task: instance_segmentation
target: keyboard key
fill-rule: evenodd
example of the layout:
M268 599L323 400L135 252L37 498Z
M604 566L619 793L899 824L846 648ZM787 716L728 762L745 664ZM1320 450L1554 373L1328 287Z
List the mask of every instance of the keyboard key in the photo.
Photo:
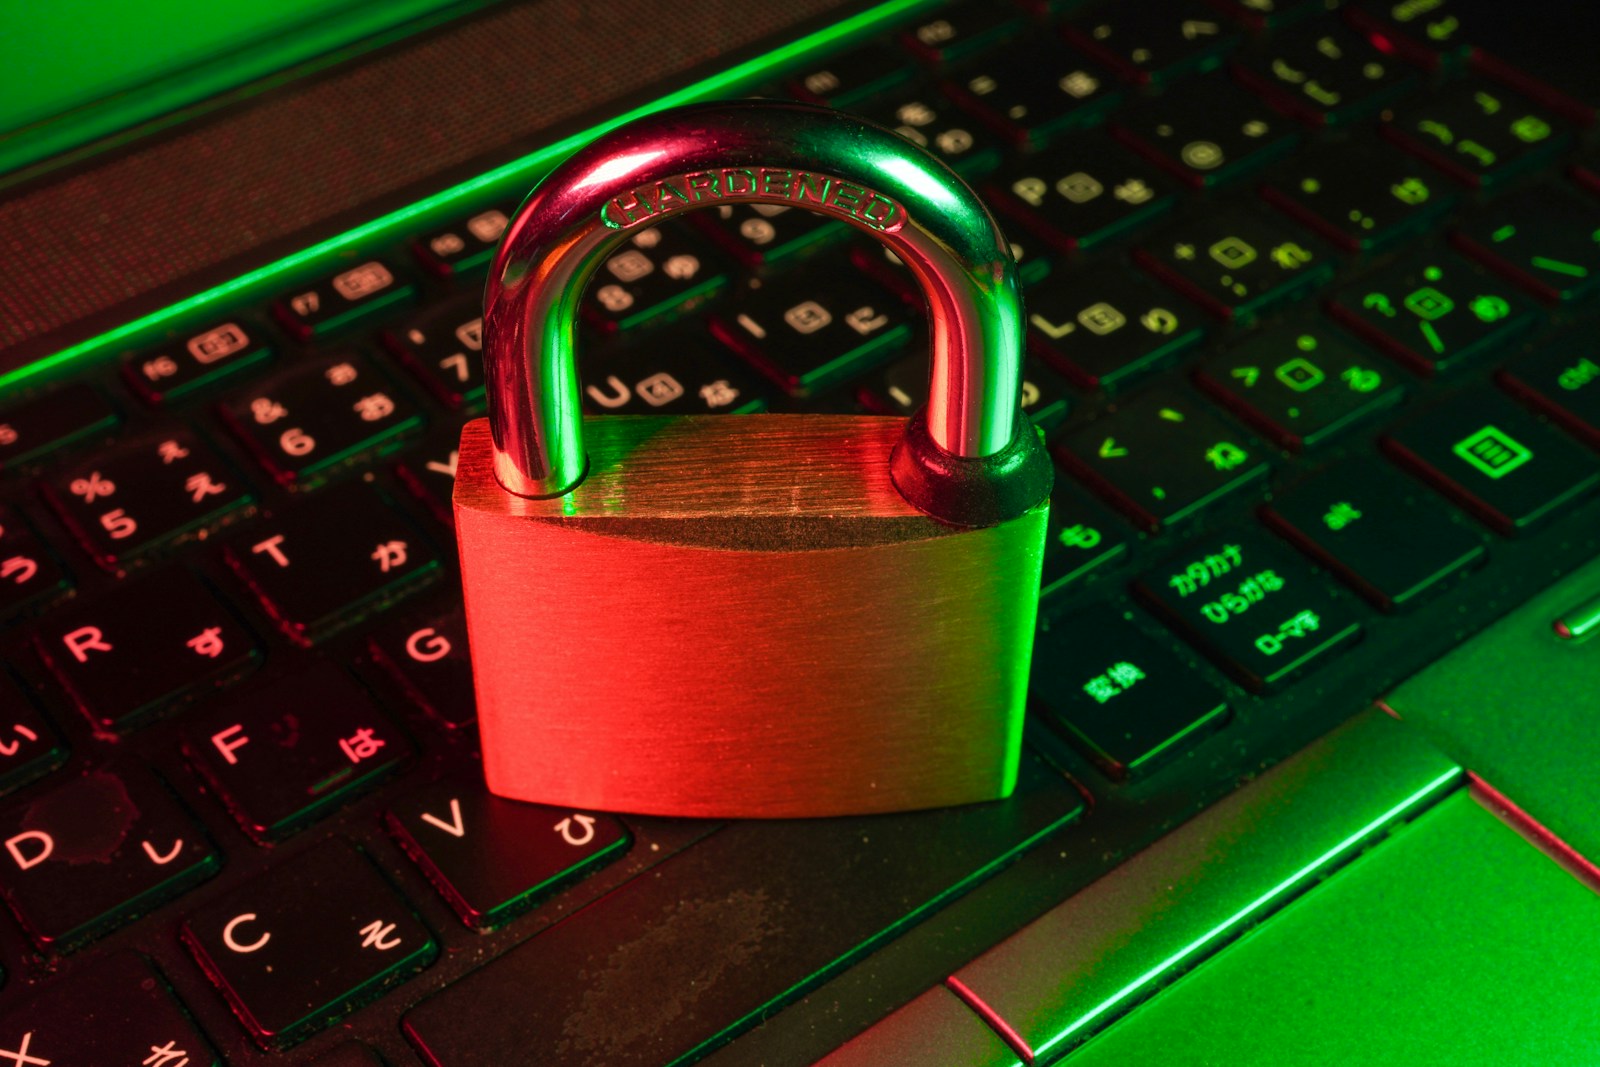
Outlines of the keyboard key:
M66 759L66 747L31 700L27 697L8 674L0 671L0 793L10 792L60 766Z
M1173 361L1180 354L1197 346L1205 333L1198 310L1136 272L1126 268L1104 266L1098 269L1059 273L1028 290L1026 304L1029 314L1028 349L1083 387L1118 390Z
M697 211L688 216L689 220L701 226L719 246L734 256L746 269L753 270L785 263L842 237L848 232L848 227L818 212L775 204L723 204L712 210Z
M246 693L184 731L184 747L191 762L205 775L240 825L259 842L280 840L390 776L411 753L413 747L377 708L366 691L333 662L321 661L308 670Z
M445 277L471 276L487 267L516 206L509 202L470 214L444 227L432 231L414 242L413 250L424 267L433 273Z
M144 958L132 951L121 951L78 967L0 1017L0 1059L10 1060L5 1067L41 1067L81 1065L141 1065L145 1067L218 1067L221 1063L172 992Z
M1384 448L1401 463L1497 532L1510 537L1532 528L1593 491L1600 483L1600 470L1594 457L1557 431L1533 417L1501 393L1483 390L1462 394L1392 432L1382 440Z
M1218 72L1191 83L1182 90L1140 103L1120 112L1112 125L1115 134L1195 188L1209 188L1234 180L1291 150L1298 135L1291 122Z
M1052 724L1063 730L1108 776L1118 780L1142 774L1182 753L1226 722L1228 706L1217 693L1199 679L1194 670L1136 628L1123 614L1101 606L1050 623L1037 635L1032 664L1030 696L1045 709Z
M862 116L889 128L907 140L925 149L962 174L982 173L992 169L998 161L1000 140L972 116L965 114L928 81L920 81L896 89L891 93L858 109Z
M229 425L282 484L316 484L327 472L390 448L423 424L419 409L363 357L343 353L302 362L223 404L222 412Z
M843 255L829 255L786 279L783 286L766 286L741 293L738 300L710 320L713 333L794 397L815 396L890 359L911 337L911 312L898 297L863 276Z
M1241 343L1206 361L1196 372L1197 383L1282 446L1297 450L1318 446L1375 413L1396 405L1406 393L1395 372L1318 320L1277 326L1252 334Z
M310 1061L309 1067L385 1067L385 1065L369 1047L361 1043L352 1041L338 1046L314 1060Z
M1239 37L1232 27L1217 17L1215 9L1194 0L1136 0L1103 7L1091 14L1078 17L1063 27L1070 41L1114 69L1127 80L1141 84L1166 81L1191 71L1211 69L1221 63L1224 53L1236 45Z
M1154 167L1126 150L1105 134L1097 131L1071 135L1044 152L1006 164L991 187L996 204L1060 251L1089 250L1146 225L1170 211L1177 203L1175 183Z
M445 612L386 624L369 637L368 647L375 660L393 676L413 701L434 718L453 729L470 725L476 719L471 658L462 609L458 606Z
M243 1023L264 1048L285 1048L334 1022L367 1001L414 976L434 960L439 947L405 901L362 854L343 841L331 840L289 859L190 916L181 929L185 943Z
M1505 345L1536 321L1536 306L1473 262L1444 251L1412 254L1336 292L1329 302L1329 311L1347 326L1423 375L1449 370Z
M454 530L453 489L458 461L461 430L457 424L451 422L434 424L418 444L405 454L396 465L396 474L409 491L422 501L438 522Z
M1508 178L1543 164L1562 151L1572 137L1565 127L1551 114L1508 91L1484 81L1473 79L1449 83L1429 97L1402 104L1385 113L1384 135L1468 187L1490 189L1501 186Z
M1453 206L1458 197L1452 188L1414 159L1379 143L1356 140L1294 157L1277 168L1261 190L1264 199L1348 251L1369 253L1426 231Z
M92 599L78 600L51 613L36 627L35 647L82 712L99 728L120 731L134 728L146 720L208 694L250 672L260 655L254 637L198 578L185 569L173 568L120 584Z
M1186 394L1164 389L1144 393L1129 403L1117 405L1103 417L1062 438L1054 450L1057 457L1075 477L1083 479L1149 530L1176 522L1265 478L1268 470L1264 451L1251 439L1208 412Z
M1242 684L1256 693L1275 689L1285 681L1333 659L1333 653L1358 639L1362 630L1353 608L1311 569L1263 531L1247 530L1215 535L1191 546L1188 552L1139 580L1134 590L1186 638Z
M966 0L939 10L934 17L914 26L901 35L901 43L915 55L927 62L934 63L947 62L983 48L1013 34L1021 28L1021 19L1015 9L978 0Z
M863 389L863 401L868 407L885 414L910 416L926 403L930 372L926 353L916 353L894 363ZM1021 406L1035 427L1048 433L1061 424L1068 410L1068 387L1061 379L1045 368L1030 361L1024 365Z
M950 71L944 88L961 106L1021 148L1041 145L1066 128L1095 125L1122 95L1106 69L1054 41L1018 41L1003 46L966 61Z
M486 930L503 924L553 892L623 855L631 839L625 827L609 814L580 812L502 799L488 792L479 776L441 783L400 797L385 814L390 831L469 927Z
M19 511L0 504L0 618L10 617L49 604L70 589L71 584L55 555L38 536Z
M1327 247L1266 213L1232 208L1208 212L1165 231L1135 253L1135 259L1148 270L1221 318L1247 323L1272 306L1302 297L1332 277L1333 260Z
M226 542L226 561L258 598L275 623L296 643L307 647L438 576L441 564L432 546L370 486L357 482L343 484L315 497L298 501Z
M1368 459L1350 461L1318 473L1287 490L1277 491L1262 514L1266 522L1384 611L1404 610L1487 558L1479 535L1466 527L1400 475Z
M1470 16L1463 21L1464 6L1454 0L1434 0L1421 4L1394 3L1390 0L1357 0L1344 9L1343 13L1347 21L1375 42L1380 40L1393 51L1424 70L1435 71L1464 59L1476 50L1468 42L1474 20Z
M1063 590L1076 588L1083 579L1109 569L1127 556L1134 536L1125 522L1091 497L1068 486L1058 484L1052 495L1041 581L1042 595L1050 595Z
M378 319L396 307L412 300L416 294L416 287L402 272L379 260L369 260L283 296L272 305L276 318L297 340L306 341Z
M762 411L777 392L766 380L709 333L702 321L668 327L644 337L624 338L603 346L592 346L582 356L582 400L586 409L599 414L723 414Z
M254 502L253 494L229 464L208 444L188 429L172 428L165 432L122 445L77 464L66 465L44 482L46 496L83 546L100 565L120 577L138 557L208 534L246 512Z
M212 325L176 340L172 343L131 358L123 366L124 375L136 391L149 403L157 405L173 402L205 390L236 375L262 365L272 357L272 347L255 325L229 320Z
M1503 386L1537 407L1559 424L1594 447L1600 448L1600 351L1590 329L1578 328L1541 343L1531 351L1518 357L1500 372L1500 381Z
M698 230L680 218L636 232L621 251L612 254L601 265L580 306L586 320L604 332L633 329L647 322L665 322L697 306L726 285L730 276L725 257L701 236Z
M591 1064L621 1067L682 1061L747 1028L824 981L878 942L1071 820L1081 811L1080 797L1065 779L1025 753L1017 791L1009 800L931 812L858 818L733 822L641 878L635 878L411 1009L401 1023L426 1062L444 1067L536 1063L544 1067Z
M101 394L89 385L77 384L58 389L19 404L11 403L0 409L0 468L8 470L70 445L102 437L115 428L120 420L119 414Z
M904 53L884 42L873 41L844 51L809 66L790 82L790 89L800 98L846 110L862 100L884 93L910 78L913 68L905 62Z
M7 855L0 859L0 892L30 935L44 949L63 953L126 923L183 893L220 870L220 859L197 824L148 771L132 765L93 771L0 812L0 833Z
M1466 222L1454 237L1458 246L1547 303L1569 301L1591 295L1600 283L1600 207L1561 184L1547 183L1517 191L1493 202L1486 210Z
M1278 31L1260 56L1248 59L1235 68L1240 79L1307 123L1318 126L1344 126L1366 117L1416 84L1416 73L1374 47L1357 33L1333 21L1314 20Z
M482 300L478 294L466 294L442 304L432 305L383 335L384 342L427 389L452 409L477 408L485 396L482 349Z

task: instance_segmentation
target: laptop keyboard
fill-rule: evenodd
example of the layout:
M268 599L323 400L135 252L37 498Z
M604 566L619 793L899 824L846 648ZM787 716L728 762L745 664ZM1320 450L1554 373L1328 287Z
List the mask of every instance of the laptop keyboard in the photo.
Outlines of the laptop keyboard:
M514 805L482 786L449 504L460 425L484 411L479 294L488 260L515 203L465 203L457 221L355 253L268 303L215 307L164 342L0 401L0 792L0 889L17 922L1 931L0 1055L25 1063L369 1063L369 1045L396 1063L687 1063L729 1041L1043 841L1095 840L1066 891L1360 709L1391 685L1596 551L1600 358L1582 323L1600 271L1600 163L1533 73L1479 65L1377 7L1249 0L1240 3L952 4L753 89L852 109L931 149L986 195L1019 255L1030 323L1023 403L1058 461L1023 782L1012 800L960 811L807 823L723 825ZM645 230L604 265L582 300L584 403L589 413L913 412L926 394L925 324L910 277L871 239L803 211L740 204ZM661 991L696 988L692 1011Z

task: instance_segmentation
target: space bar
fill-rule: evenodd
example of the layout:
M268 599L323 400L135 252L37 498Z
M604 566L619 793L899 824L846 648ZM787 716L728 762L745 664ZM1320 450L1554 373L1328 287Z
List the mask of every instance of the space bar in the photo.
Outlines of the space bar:
M831 976L856 956L942 903L1078 815L1083 808L1076 789L1026 753L1017 792L1007 801L932 812L862 818L732 824L416 1006L403 1018L404 1031L426 1061L439 1067L665 1067L695 1059Z

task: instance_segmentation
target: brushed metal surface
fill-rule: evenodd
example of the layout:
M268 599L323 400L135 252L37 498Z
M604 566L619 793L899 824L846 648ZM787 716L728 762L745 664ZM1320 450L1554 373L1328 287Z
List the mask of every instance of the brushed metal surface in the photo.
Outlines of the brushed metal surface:
M485 419L464 430L457 473L455 508L487 781L499 795L544 803L665 815L783 817L876 812L949 805L1006 796L1014 786L1048 504L1000 526L974 530L949 527L917 512L892 489L884 460L900 432L901 419L755 416L590 419L591 471L576 490L559 498L531 500L504 492L493 477L494 450Z

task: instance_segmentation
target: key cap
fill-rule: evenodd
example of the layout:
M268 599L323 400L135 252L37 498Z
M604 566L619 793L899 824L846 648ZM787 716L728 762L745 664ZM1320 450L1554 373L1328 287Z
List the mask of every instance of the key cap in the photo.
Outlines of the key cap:
M1260 190L1265 200L1347 251L1370 253L1428 230L1454 206L1458 196L1446 182L1429 173L1421 163L1381 144L1357 140L1294 157L1277 167Z
M1144 634L1123 613L1099 606L1050 623L1037 634L1031 674L1030 696L1045 709L1052 724L1062 731L1109 776L1119 781L1145 773L1185 752L1226 721L1229 707L1217 693L1198 679L1194 670Z
M1108 70L1055 41L1017 41L963 62L950 71L944 84L947 94L1019 148L1038 147L1064 129L1096 125L1122 95Z
M1074 19L1062 27L1069 40L1132 82L1142 84L1166 82L1191 71L1211 69L1220 63L1224 54L1238 43L1238 36L1231 26L1217 18L1215 9L1191 0L1138 0L1104 7Z
M1329 300L1328 310L1344 324L1422 375L1453 369L1504 346L1536 321L1536 306L1474 263L1444 251L1424 251L1405 257L1336 292Z
M138 558L208 534L249 511L254 502L253 494L233 469L210 445L188 429L170 428L165 432L121 445L76 464L67 465L43 482L44 493L78 540L102 567L121 577Z
M318 496L290 504L276 514L225 542L226 561L261 601L270 618L296 643L307 647L410 592L438 575L441 566L433 547L370 486L357 482L343 484Z
M770 384L709 333L702 322L688 322L636 339L624 338L610 345L592 346L582 356L584 386L581 398L586 408L599 414L720 414L762 411L777 392Z
M90 772L0 812L0 832L7 856L0 860L0 892L34 941L48 951L67 952L124 924L183 893L220 870L220 859L195 821L177 803L163 785L142 768L128 765Z
M999 159L999 140L971 116L964 114L929 81L916 81L858 109L861 115L894 131L902 137L926 149L963 175L983 173L993 169Z
M1464 223L1455 236L1456 245L1547 303L1569 301L1592 295L1600 281L1600 209L1562 184L1544 183L1517 191L1493 202L1487 210Z
M487 267L515 208L515 203L506 202L465 216L443 227L433 230L413 243L413 251L422 265L432 273L445 277L473 276Z
M120 951L76 968L66 978L56 981L0 1017L0 1059L9 1067L69 1067L73 1065L142 1065L146 1067L220 1067L220 1061L163 980L143 957L131 951Z
M1381 0L1357 0L1342 11L1346 20L1380 47L1385 46L1427 72L1455 66L1476 50L1468 42L1474 20L1470 18L1463 22L1461 4L1448 0L1416 5L1398 4Z
M1127 557L1133 537L1125 522L1091 497L1069 486L1058 484L1052 494L1041 579L1041 595L1050 595L1064 590L1078 588L1084 579L1110 569Z
M200 698L240 678L254 667L260 652L253 636L199 579L185 569L171 568L120 584L92 599L78 600L51 613L35 628L34 646L81 711L100 729L125 731L142 724L145 720Z
M1587 327L1564 332L1513 360L1499 375L1500 383L1593 447L1600 448L1600 349Z
M444 782L406 795L388 808L385 817L389 830L467 925L483 931L504 924L550 894L623 855L631 840L624 826L612 816L505 800L488 792L479 777Z
M1531 416L1505 395L1485 389L1462 394L1388 434L1382 445L1397 460L1497 532L1509 537L1527 531L1593 491L1600 482L1600 471L1593 456L1555 430Z
M1348 341L1319 318L1265 329L1206 362L1196 370L1196 380L1203 388L1279 444L1296 451L1317 447L1374 414L1398 404L1406 392L1394 371Z
M280 298L273 305L274 316L300 342L324 336L381 318L394 308L415 299L416 287L403 272L380 260L368 260L311 283Z
M452 729L470 725L476 719L471 658L462 609L458 606L446 611L388 623L369 636L368 647L375 660L399 682L411 699L433 717Z
M1335 652L1358 639L1362 629L1353 607L1285 547L1260 530L1241 530L1211 536L1190 546L1189 551L1137 581L1134 590L1187 639L1242 684L1256 693L1276 689L1288 680L1332 660Z
M1123 267L1103 266L1097 269L1057 274L1028 290L1026 304L1029 315L1028 349L1082 387L1119 390L1198 345L1206 333L1198 310L1138 273Z
M847 231L846 226L817 212L775 204L723 204L712 210L695 212L686 217L701 227L718 245L736 258L748 271L783 264L843 237Z
M865 99L882 94L910 78L913 72L902 51L882 41L870 41L809 65L789 83L789 88L797 97L836 108L849 110L851 106Z
M1449 83L1428 97L1397 105L1386 113L1382 134L1470 188L1496 189L1514 176L1540 166L1561 152L1570 141L1570 132L1553 115L1510 92L1477 78Z
M130 358L123 366L124 376L140 396L152 405L168 404L204 391L235 376L264 365L273 355L272 346L254 323L227 320L177 338L171 343Z
M1063 437L1055 447L1056 456L1074 476L1083 479L1148 530L1177 522L1264 478L1269 470L1262 449L1252 440L1207 411L1189 396L1168 388L1144 393L1132 401L1112 408L1106 416Z
M21 403L8 403L0 412L0 469L9 470L57 450L105 436L120 422L120 415L99 392L87 384L76 384L55 390Z
M458 458L461 427L453 422L441 422L431 426L420 442L401 458L396 465L396 474L409 491L422 501L438 522L453 531L454 521L452 497Z
M302 362L222 404L223 418L280 483L313 487L333 470L392 448L423 424L419 409L364 358L345 352Z
M1338 23L1319 19L1288 27L1275 34L1263 54L1241 61L1234 69L1242 81L1306 123L1316 126L1345 126L1367 117L1417 84L1415 73L1368 43L1363 37Z
M900 36L901 43L914 55L926 62L936 64L958 59L1013 35L1021 28L1021 21L1016 10L978 0L968 0L939 9L933 17L912 27Z
M8 673L0 672L0 793L10 792L60 766L66 759L66 747L31 700L25 695Z
M1135 260L1152 273L1221 318L1247 323L1275 305L1297 299L1328 281L1334 269L1330 251L1320 242L1262 212L1227 208L1201 215L1168 230L1135 252Z
M910 313L900 299L857 271L843 255L828 255L786 280L783 286L768 286L743 292L733 304L711 318L712 333L794 397L814 396L845 380L864 373L892 358L910 338Z
M302 852L191 915L183 924L181 936L206 973L262 1048L285 1048L326 1027L388 989L405 982L430 964L438 952L437 944L409 906L363 854L337 838Z
M1025 224L1028 231L1060 251L1089 250L1126 235L1168 213L1177 203L1175 184L1152 165L1133 155L1104 133L1096 131L1070 135L1043 152L1005 165L990 188L998 207Z
M587 321L603 332L630 330L647 323L668 321L700 304L726 285L730 274L724 257L684 220L674 220L634 233L626 247L604 260L583 300L582 313Z
M236 820L258 842L280 840L389 777L411 753L413 747L377 708L367 692L333 662L319 661L313 668L246 693L184 731L184 748L190 761L210 781Z
M466 294L442 304L430 306L383 335L384 343L426 388L452 409L478 408L485 395L482 349L482 300L479 294Z
M1486 551L1479 537L1399 475L1364 457L1323 471L1287 490L1277 491L1262 513L1263 520L1322 565L1329 568L1380 609L1390 612L1407 609L1486 559Z
M1113 124L1114 134L1195 188L1210 188L1234 180L1289 152L1298 136L1291 122L1239 87L1220 72L1192 82L1185 90L1140 103L1120 112Z
M361 1043L352 1041L340 1045L309 1063L309 1067L385 1067L385 1065L369 1047Z
M407 1037L430 1063L448 1067L487 1063L538 1063L543 1067L604 1063L609 1067L660 1067L744 1029L831 976L866 947L1077 816L1082 802L1065 780L1025 753L1017 791L1008 801L923 813L854 818L730 824L641 878L632 881L410 1010L401 1022Z
M910 416L926 403L929 380L929 362L925 353L916 353L894 363L862 389L862 401L869 407L884 414ZM1061 379L1043 367L1030 361L1024 365L1021 406L1035 427L1048 433L1063 422L1068 409L1067 386Z
M58 560L18 510L0 504L0 618L11 617L48 605L66 592L72 586Z

